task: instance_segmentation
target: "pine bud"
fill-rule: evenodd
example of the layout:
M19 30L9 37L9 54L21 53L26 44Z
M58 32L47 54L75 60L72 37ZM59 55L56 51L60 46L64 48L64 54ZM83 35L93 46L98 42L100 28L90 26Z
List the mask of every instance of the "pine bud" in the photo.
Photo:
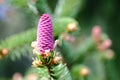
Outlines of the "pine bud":
M109 38L108 40L106 40L98 46L98 50L102 51L107 49L110 48L111 44L112 46L112 42Z
M7 55L9 52L10 51L6 48L3 48L2 51L2 55Z
M41 61L39 60L35 60L32 62L32 66L35 67L39 67L43 66Z
M90 72L88 68L84 67L80 70L80 75L83 77L87 76Z
M48 58L51 54L50 50L44 50L46 51L42 54L41 54L44 59Z
M106 51L105 49L104 57L109 60L113 59L114 55L114 54L113 50L109 49L107 49Z
M73 32L73 31L77 30L77 24L75 23L69 23L67 27L67 29L69 32Z
M93 26L92 32L92 36L94 41L96 42L100 42L101 38L101 29L97 24L94 28Z
M33 48L33 53L36 54L40 55L38 54L40 54L37 49L36 47L34 50Z
M54 50L59 44L59 40L55 40L54 46Z
M33 48L36 48L37 46L37 42L35 41L34 40L31 44L32 49Z
M75 40L76 39L72 36L66 33L64 33L63 35L62 33L62 38L66 41L70 42L74 42Z
M14 74L12 78L12 80L23 80L22 77L22 75L21 74L17 72L17 73Z
M58 56L55 56L52 61L52 64L58 64L61 60L62 58Z
M30 74L26 76L26 80L38 80L37 77L38 79L38 75L36 74Z

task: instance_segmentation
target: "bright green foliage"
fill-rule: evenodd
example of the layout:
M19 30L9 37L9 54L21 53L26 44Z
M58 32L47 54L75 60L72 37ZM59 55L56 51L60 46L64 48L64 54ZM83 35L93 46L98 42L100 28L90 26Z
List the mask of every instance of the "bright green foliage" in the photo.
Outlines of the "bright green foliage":
M27 7L27 0L9 0L11 1L11 5L12 3L13 5L18 7L21 8Z
M73 67L72 65L71 71L71 75L73 79L74 80L82 80L87 79L85 78L89 76L88 75L85 77L82 76L80 72L83 68L88 68L84 65L74 65Z
M65 58L69 65L70 64L75 64L75 62L78 62L82 60L82 58L83 60L85 56L88 55L89 57L90 52L94 50L95 49L95 45L91 39L87 39L86 41L82 42L82 44L78 44L78 48L75 47L70 43L63 40L61 40L60 46L61 52ZM66 54L67 53L69 54Z
M56 36L62 34L62 33L67 31L67 26L71 23L75 23L77 27L79 27L78 22L74 19L69 17L66 17L62 18L54 19L53 25L54 29L54 35Z
M0 49L7 48L7 49L12 51L14 49L18 47L20 47L25 46L23 45L30 43L35 40L36 36L35 37L36 33L36 29L32 28L34 29L29 30L25 32L23 32L17 35L14 35L8 38L7 39L0 42ZM31 44L29 44L29 45L30 45ZM18 45L19 45L20 46L18 46Z
M49 80L49 76L50 78L48 71L46 67L39 68L35 68L31 67L32 68L29 68L25 74L25 76L24 80L27 80L27 76L30 75L36 75L37 79L42 79Z
M18 59L21 59L21 57L26 56L30 58L33 56L31 47L29 46L31 45L27 45L27 44L21 47L18 47L13 50L12 49L10 53L9 51L8 57L7 55L6 58L10 58L13 62L14 61Z
M3 48L7 48L10 54L6 57L9 57L13 60L19 59L23 56L24 56L28 55L28 53L32 51L30 45L31 42L35 40L36 36L36 29L32 28L34 29L29 30L25 32L23 32L17 35L12 36L0 42L0 50L5 49ZM29 55L30 56L30 53Z
M29 74L37 74L37 78L39 79L43 79L48 80L51 78L51 80L72 80L68 69L66 65L67 64L59 63L61 64L52 65L50 68L50 70L51 74L50 72L51 76L49 74L47 67L35 68L30 68L26 74L26 76Z
M38 78L40 79L44 78L42 79L46 78L44 79L49 79L50 77L49 73L46 67L42 67L44 68L37 68L36 71L38 74Z
M51 70L52 73L50 74L52 75L54 80L72 80L69 72L67 66L66 68L66 64L60 63L60 64L52 66L50 70Z
M104 63L101 58L102 58L101 55L101 53L97 52L95 52L91 54L85 58L83 63L90 68L91 72L89 76L88 75L88 80L105 80L106 79L105 76L105 70Z
M72 1L68 0L59 0L59 1L55 10L55 13L54 14L58 17L64 17L68 16L71 17L75 17L75 16L80 10L81 9L83 4L84 4L84 0L70 0Z
M35 5L36 3L32 0L27 0L27 4L29 8L29 10L30 8L32 12L37 15L39 13Z
M38 10L41 14L46 13L47 13L51 14L52 12L48 5L46 0L39 0L36 2L36 6Z

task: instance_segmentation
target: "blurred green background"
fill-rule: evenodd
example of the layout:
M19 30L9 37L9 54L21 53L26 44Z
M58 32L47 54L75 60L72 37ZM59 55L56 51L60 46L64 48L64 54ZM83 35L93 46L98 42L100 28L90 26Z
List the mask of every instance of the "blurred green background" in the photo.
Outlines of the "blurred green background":
M115 52L115 57L113 61L115 64L116 72L119 74L114 74L120 76L120 26L119 28L120 22L120 0L80 0L82 3L80 9L76 15L75 18L79 22L81 29L81 34L89 35L91 32L92 27L95 25L99 25L102 27L103 31L107 33L112 41L112 48ZM33 27L35 27L37 26L38 16L34 15L34 13L23 4L23 6L19 7L16 6L17 4L14 5L10 2L14 0L0 0L0 40L2 40L14 34L16 34L24 31ZM14 62L9 59L0 59L0 77L11 77L15 72L19 72L23 74L23 76L25 72L28 67L31 66L31 58L27 57L28 56L23 56L22 59L17 60ZM49 6L52 10L54 13L54 10L57 5L58 0L47 0L47 2ZM24 0L21 0L21 4L23 2L24 4ZM71 0L69 0L70 3ZM71 13L70 13L68 14L73 14ZM16 1L18 0L15 0Z

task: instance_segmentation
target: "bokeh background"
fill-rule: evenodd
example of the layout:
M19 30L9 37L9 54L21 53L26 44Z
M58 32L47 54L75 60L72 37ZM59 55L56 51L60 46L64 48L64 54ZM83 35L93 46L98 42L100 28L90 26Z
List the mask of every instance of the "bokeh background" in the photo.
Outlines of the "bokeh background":
M100 25L102 28L104 32L106 32L112 41L112 47L111 47L115 52L115 56L113 62L116 63L112 65L115 65L116 73L115 75L120 76L120 26L120 0L79 0L83 3L82 4L75 18L79 23L81 28L81 34L89 35L91 32L92 27L95 25ZM36 27L37 25L38 17L39 19L38 15L34 15L35 13L33 12L25 6L24 1L26 0L21 0L21 5L23 2L23 5L19 6L20 7L16 6L20 4L15 4L14 0L0 0L0 40L3 40L8 37L14 34L15 34L26 31L27 30L33 27ZM10 59L9 58L5 59L0 59L0 75L1 79L0 80L3 80L4 77L8 78L12 77L15 72L19 72L23 75L24 75L26 70L31 66L31 58L26 56L23 56L22 58L15 61L13 61ZM54 10L57 5L58 0L47 0L47 2L49 6L52 10L54 13ZM120 78L118 78L115 80L120 80ZM17 3L17 0L15 0L16 2ZM30 0L29 0L27 1L32 1ZM69 0L70 3L71 0ZM68 14L73 14L71 13L70 13ZM34 1L36 0L32 0ZM112 70L111 71L112 73Z

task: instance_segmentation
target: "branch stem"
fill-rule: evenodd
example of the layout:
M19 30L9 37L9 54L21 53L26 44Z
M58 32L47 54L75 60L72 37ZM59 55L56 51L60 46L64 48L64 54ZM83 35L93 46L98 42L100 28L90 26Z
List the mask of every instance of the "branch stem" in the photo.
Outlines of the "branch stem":
M52 72L51 69L51 65L46 65L47 68L50 76L50 80L53 80L51 79L55 76L51 75Z

